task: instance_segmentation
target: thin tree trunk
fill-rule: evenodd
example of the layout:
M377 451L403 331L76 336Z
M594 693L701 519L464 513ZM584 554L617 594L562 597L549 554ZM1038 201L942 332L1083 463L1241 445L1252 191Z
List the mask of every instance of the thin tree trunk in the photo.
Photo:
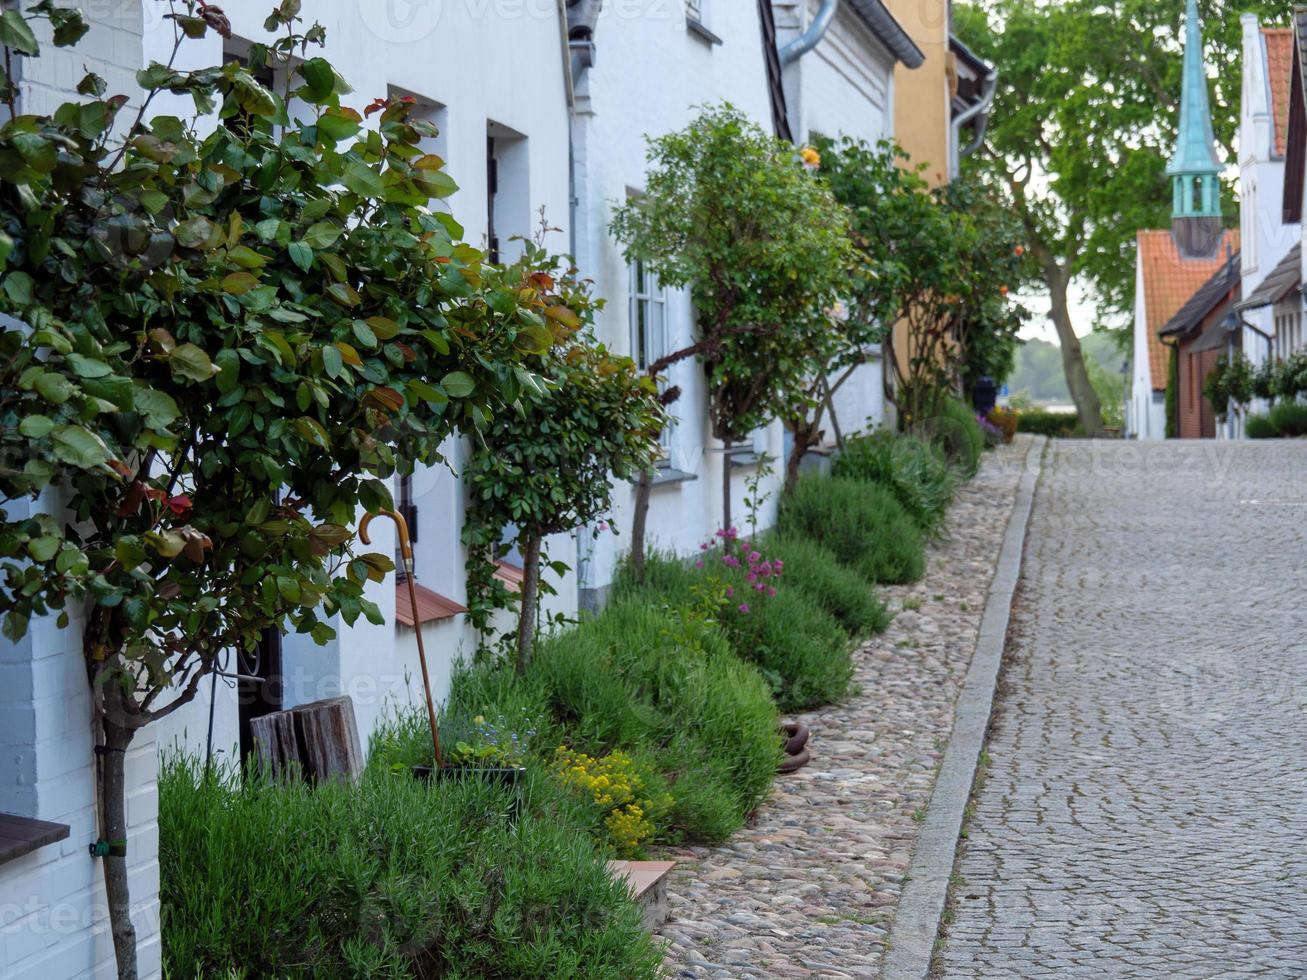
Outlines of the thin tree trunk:
M133 732L106 719L103 723L105 745L101 768L100 801L102 832L111 849L111 854L102 858L108 908L117 964L119 980L137 980L136 933L132 922L126 854L127 824L125 810L125 754L132 740Z
M524 574L520 595L516 669L519 675L525 673L530 664L534 648L540 575L541 537L538 533L528 531L525 536L524 563Z
M641 472L637 483L634 504L635 508L632 523L631 568L637 583L643 583L645 570L647 521L650 504L652 484L652 470L646 469Z
M1104 429L1100 399L1089 378L1080 342L1076 335L1071 321L1068 297L1069 276L1063 268L1045 269L1051 300L1051 316L1059 337L1065 376L1069 392L1076 406L1080 424L1086 435L1093 437L1102 435Z
M830 384L828 378L823 377L822 385L824 393L825 411L829 414L837 448L842 452L845 447L844 438L833 401L834 395L834 390Z
M793 491L799 479L802 462L812 447L819 443L820 414L816 420L803 420L792 425L790 430L793 437L791 449L787 459L785 478L782 492L784 496L789 496Z
M729 439L723 439L723 474L722 478L723 500L723 529L730 529L732 525L732 473L731 456L733 442Z

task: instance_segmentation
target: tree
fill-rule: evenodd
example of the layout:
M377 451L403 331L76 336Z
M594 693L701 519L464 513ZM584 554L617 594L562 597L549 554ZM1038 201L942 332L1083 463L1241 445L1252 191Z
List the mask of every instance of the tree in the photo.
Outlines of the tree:
M902 167L903 151L888 142L875 147L853 139L819 141L823 173L836 197L851 210L853 239L862 259L850 288L851 324L906 323L908 354L903 364L887 347L887 367L897 381L894 396L904 421L913 425L939 417L943 400L963 386L967 371L1011 358L1024 311L1009 300L1009 293L1020 281L1022 251L1014 224L963 182L932 190L915 170ZM846 356L850 362L859 346L876 336L866 325L851 336Z
M1105 310L1130 311L1135 283L1133 243L1137 229L1168 226L1172 194L1164 172L1178 126L1184 0L1076 0L1036 4L1015 0L979 0L955 9L955 30L972 49L999 69L999 89L985 147L968 164L996 199L1019 217L1025 228L1030 262L1048 290L1069 389L1086 432L1102 431L1101 405L1087 374L1068 295L1072 282L1083 278L1095 286ZM1285 22L1287 7L1269 0L1210 0L1203 7L1216 138L1232 161L1241 85L1239 14L1254 11L1274 22Z
M393 568L385 555L354 553L352 525L360 510L391 507L387 478L439 459L439 444L453 432L479 430L540 384L534 373L553 340L538 309L554 305L548 280L508 277L464 243L457 223L427 205L455 188L439 161L418 148L429 129L411 119L405 101L373 103L378 129L339 102L347 87L327 62L307 54L322 29L298 33L295 0L285 0L269 20L286 38L250 51L251 70L270 57L302 56L291 92L309 118L291 120L285 95L267 90L239 63L185 72L154 63L137 75L148 95L132 120L117 119L126 97L105 97L105 82L90 74L78 86L86 101L62 106L51 116L14 115L0 131L0 310L21 323L0 332L0 496L57 502L35 517L0 522L0 615L6 637L20 638L36 616L56 615L62 628L78 617L101 745L99 792L106 889L120 977L137 975L125 864L124 754L137 731L190 701L224 649L252 649L264 629L294 629L324 643L334 635L328 618L381 620L362 587ZM147 114L154 92L189 93L200 116L217 111L222 123L203 139L188 120ZM175 17L177 40L230 30L216 8L186 3ZM10 9L2 18L6 60L38 54L25 18ZM55 44L74 43L84 31L78 14L38 5L56 22Z
M484 629L487 609L496 603L495 561L505 552L504 531L514 526L525 565L520 594L515 666L521 674L529 665L534 644L543 559L542 542L548 535L573 531L610 511L614 477L623 480L652 465L658 454L658 436L666 421L654 380L640 374L632 360L613 356L592 337L591 326L596 303L591 299L588 283L578 280L575 269L562 269L537 246L528 244L524 259L515 267L526 288L541 284L554 294L542 311L552 333L550 353L540 372L544 384L522 398L518 410L504 413L483 430L465 469L470 501L464 540L471 548L469 582L477 584L472 604Z
M727 452L754 430L808 398L808 386L818 354L825 349L852 257L845 212L823 183L806 172L792 146L765 133L732 106L707 107L687 129L650 140L648 181L643 194L615 210L612 228L630 260L643 259L666 286L690 288L697 318L697 342L680 357L699 357L709 378L711 431ZM723 524L731 525L731 471L728 457L723 464Z

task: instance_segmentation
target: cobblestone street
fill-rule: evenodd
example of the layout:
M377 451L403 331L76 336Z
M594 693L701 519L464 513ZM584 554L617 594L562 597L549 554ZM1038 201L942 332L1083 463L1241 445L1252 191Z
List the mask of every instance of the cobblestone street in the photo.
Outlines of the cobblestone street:
M1255 443L1051 443L1035 502L1004 680L998 692L988 766L954 881L952 920L935 967L946 978L1304 977L1307 970L1307 442Z
M1029 444L1024 436L1018 444L988 455L980 475L962 488L949 514L947 533L929 547L926 579L918 583L881 590L896 615L890 630L865 644L855 655L857 692L842 704L802 716L812 729L813 765L782 779L750 824L724 846L685 848L668 855L679 862L670 884L669 919L660 932L668 942L668 969L671 976L727 978L875 977L879 971L887 933L953 720L953 706L975 649L976 633Z

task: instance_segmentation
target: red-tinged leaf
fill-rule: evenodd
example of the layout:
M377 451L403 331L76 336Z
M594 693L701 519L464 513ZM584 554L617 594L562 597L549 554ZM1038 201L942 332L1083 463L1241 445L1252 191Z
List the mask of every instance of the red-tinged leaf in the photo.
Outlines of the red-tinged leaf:
M116 513L118 517L127 517L137 513L147 494L147 489L143 483L136 481L129 488L118 508Z
M154 501L160 502L165 501L167 496L163 490L153 487L147 487L144 491L145 496Z
M554 289L554 281L552 277L546 273L542 272L531 273L530 280L536 288L544 291L548 291Z
M574 312L564 305L554 305L546 306L543 312L545 316L567 327L574 329L580 326L580 319Z
M395 412L402 408L405 403L405 398L401 393L392 388L386 387L373 388L362 397L364 402L386 411Z
M334 346L338 349L345 364L355 367L360 367L363 363L356 349L350 344L343 342L336 342Z
M119 475L125 478L133 475L133 470L120 460L114 459L109 461L108 465Z
M396 341L392 344L402 355L406 363L413 363L416 359L416 354L411 347L401 342Z
M192 502L188 496L183 494L174 496L170 498L166 501L166 505L171 512L178 517L182 517L189 513L193 506Z
M181 585L176 582L168 582L163 585L157 593L159 598L168 601L176 598L181 595L182 589Z

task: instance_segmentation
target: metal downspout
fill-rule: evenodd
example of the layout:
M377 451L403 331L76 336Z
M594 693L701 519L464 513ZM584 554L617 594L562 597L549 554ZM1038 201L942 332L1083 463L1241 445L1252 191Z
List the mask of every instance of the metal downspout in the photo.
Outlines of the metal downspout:
M952 122L955 143L959 140L961 129L978 116L982 116L975 137L967 147L959 150L958 162L976 152L983 143L987 131L988 113L996 95L998 80L998 70L992 70L986 78L980 101L956 117Z
M816 47L824 37L839 10L839 0L824 0L805 33L780 50L779 55L782 68L796 61Z

